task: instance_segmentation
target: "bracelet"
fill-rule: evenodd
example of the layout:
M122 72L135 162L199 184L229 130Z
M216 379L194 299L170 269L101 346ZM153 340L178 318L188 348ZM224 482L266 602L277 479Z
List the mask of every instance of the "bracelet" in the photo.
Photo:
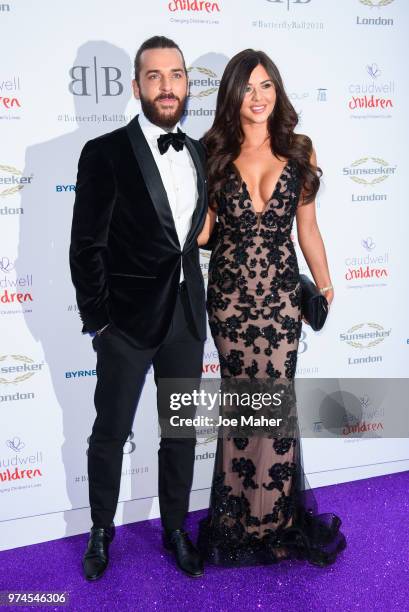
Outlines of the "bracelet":
M333 285L330 285L319 289L320 293L323 294L330 290L333 290Z

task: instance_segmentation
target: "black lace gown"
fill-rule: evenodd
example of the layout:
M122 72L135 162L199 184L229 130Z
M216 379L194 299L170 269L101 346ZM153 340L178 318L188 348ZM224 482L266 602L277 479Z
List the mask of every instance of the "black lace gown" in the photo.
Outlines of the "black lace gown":
M296 162L290 160L285 166L271 196L260 214L255 211L246 185L237 175L233 168L218 200L218 228L217 239L210 258L207 300L210 328L218 351L222 378L275 379L292 380L295 375L298 345L301 329L299 272L295 251L290 235L301 189L301 183ZM287 558L305 559L322 566L334 562L338 553L346 547L345 539L339 528L342 521L334 514L318 514L315 498L305 479L299 437L275 437L269 436L218 438L209 514L200 524L198 545L208 562L221 565L234 566L273 563Z

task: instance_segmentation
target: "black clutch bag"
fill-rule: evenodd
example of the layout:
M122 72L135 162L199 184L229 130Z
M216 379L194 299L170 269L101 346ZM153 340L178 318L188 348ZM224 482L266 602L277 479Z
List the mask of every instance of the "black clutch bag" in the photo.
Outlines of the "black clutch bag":
M328 304L327 300L308 276L300 274L301 292L301 312L307 322L315 332L321 330L326 320L328 312Z

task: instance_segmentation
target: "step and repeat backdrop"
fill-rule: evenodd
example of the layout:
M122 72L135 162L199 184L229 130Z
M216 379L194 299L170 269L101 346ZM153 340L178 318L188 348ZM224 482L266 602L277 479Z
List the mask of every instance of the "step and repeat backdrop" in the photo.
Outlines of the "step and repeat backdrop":
M318 221L325 240L336 296L325 330L317 334L305 327L301 337L297 376L321 378L378 378L407 377L409 282L406 271L408 211L406 191L407 139L399 138L408 130L405 33L409 19L408 4L400 0L149 0L85 0L81 2L13 0L0 4L0 386L0 548L5 549L87 531L90 525L86 465L88 438L94 418L95 355L88 335L83 337L67 260L78 157L86 140L124 125L140 110L131 93L133 55L142 41L156 33L172 37L184 50L192 87L182 126L192 137L200 137L212 123L218 87L226 63L237 51L250 47L266 50L281 71L288 94L300 118L298 130L312 138L324 176L317 203ZM344 439L303 439L305 472L313 487L409 469L409 442L405 439L351 439L346 428ZM157 517L157 458L158 438L154 381L150 371L125 450L117 524ZM211 435L198 443L191 509L207 506L216 443ZM378 405L369 388L361 396L363 421L382 425L386 408ZM218 357L209 333L205 348L203 376L218 377ZM209 257L202 252L202 270L206 279ZM310 425L311 431L320 429L319 415ZM300 252L300 270L308 271Z

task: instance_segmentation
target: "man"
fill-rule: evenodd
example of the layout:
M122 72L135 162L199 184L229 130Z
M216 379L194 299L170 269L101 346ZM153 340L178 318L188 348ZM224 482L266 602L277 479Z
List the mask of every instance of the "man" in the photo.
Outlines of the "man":
M92 341L97 354L96 417L89 442L88 461L89 490L92 526L83 564L86 579L93 580L100 578L107 567L109 546L114 536L113 520L118 501L124 444L132 428L137 401L142 389L146 372L153 363L156 384L159 378L199 379L202 371L203 346L206 335L205 292L199 261L197 237L204 223L207 207L203 152L200 144L186 136L178 126L187 97L188 77L182 52L173 41L156 35L142 44L135 57L134 96L140 100L143 112L126 126L87 142L83 149L79 162L70 251L71 272L85 334L96 332ZM174 555L179 568L191 577L203 575L202 559L183 528L193 476L195 437L161 437L159 453L159 498L164 544Z

